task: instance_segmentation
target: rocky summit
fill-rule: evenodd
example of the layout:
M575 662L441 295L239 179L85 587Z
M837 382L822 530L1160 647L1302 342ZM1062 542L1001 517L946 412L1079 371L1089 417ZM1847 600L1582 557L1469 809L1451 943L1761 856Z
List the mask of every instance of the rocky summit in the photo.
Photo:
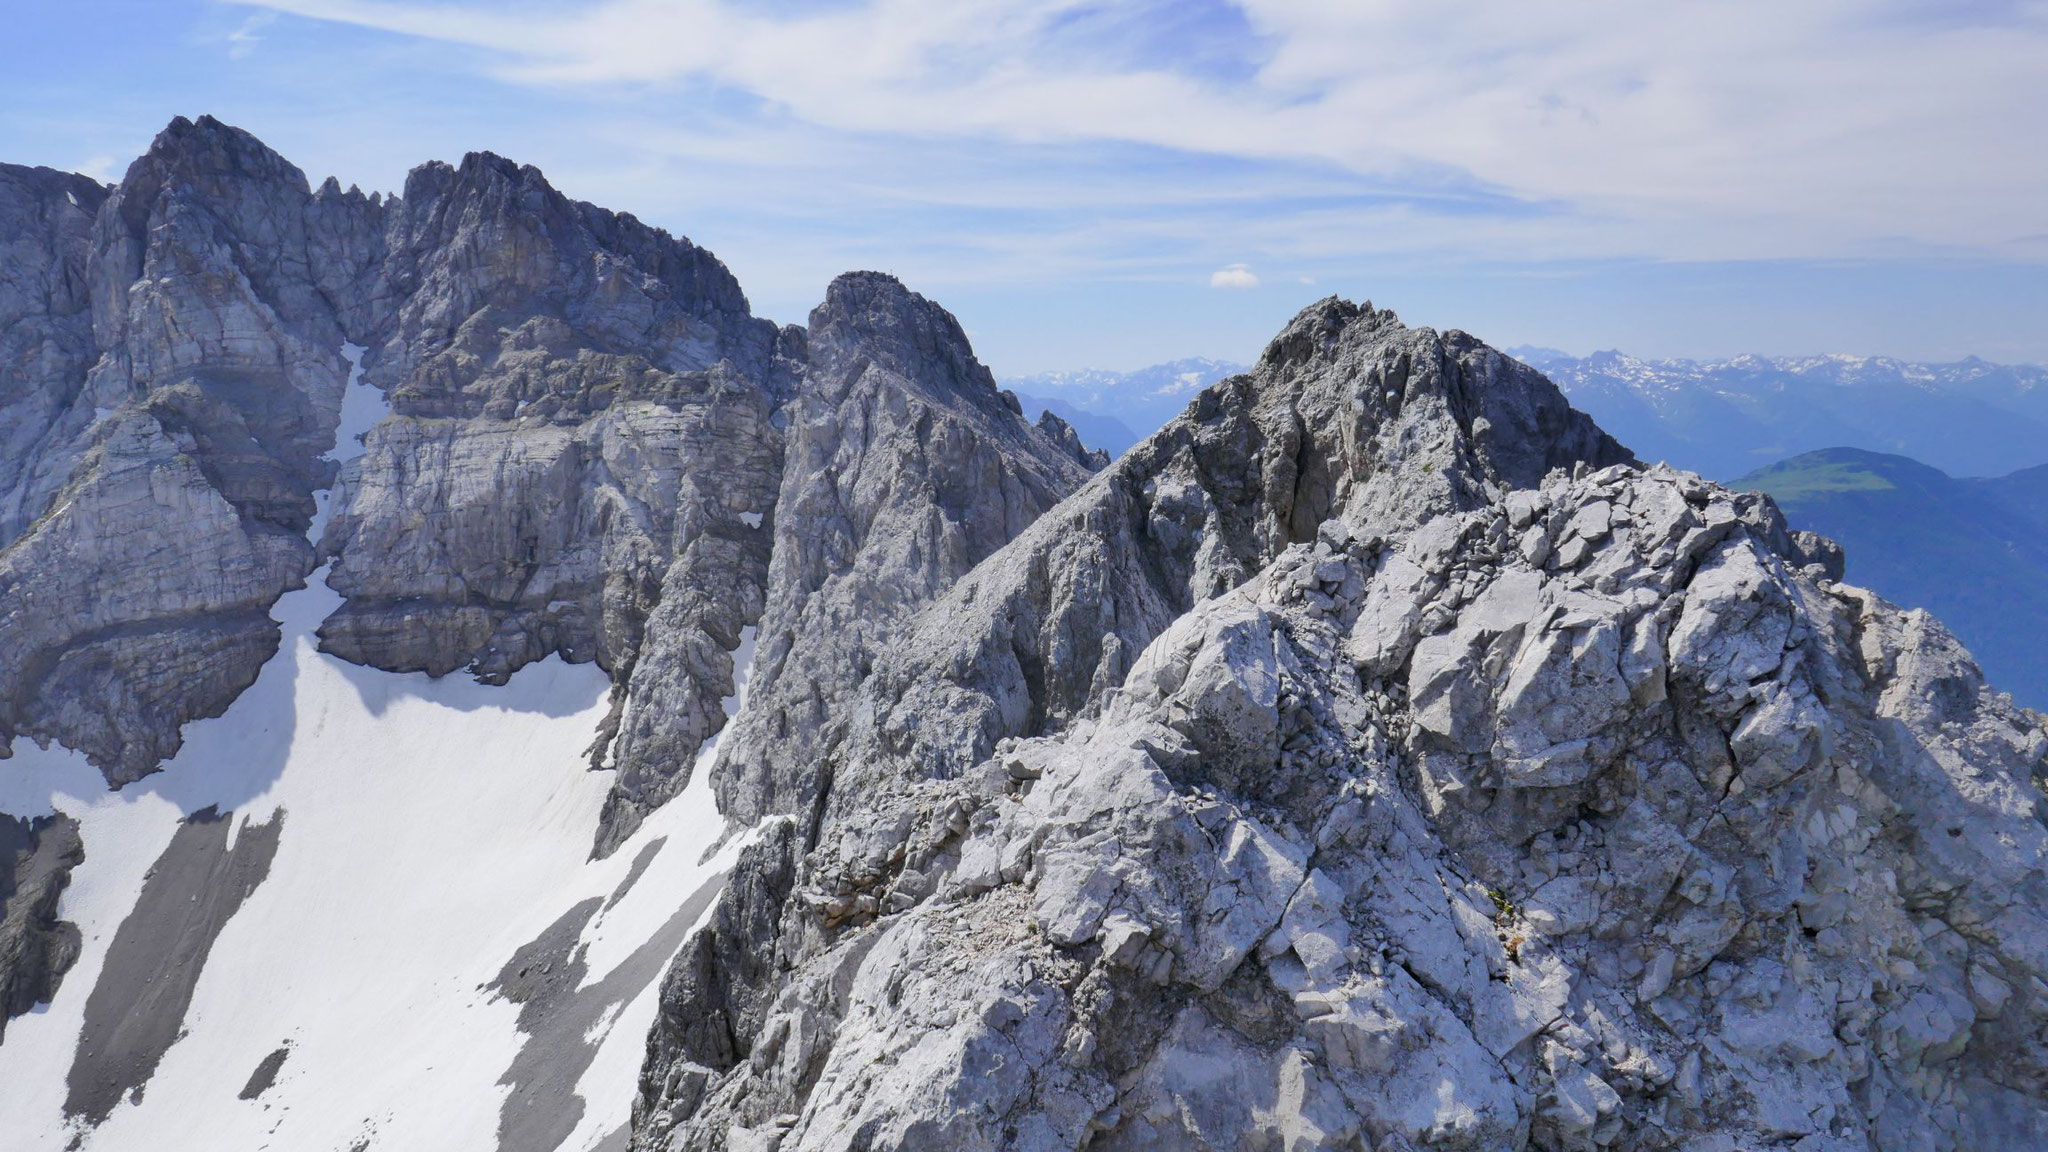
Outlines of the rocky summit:
M1407 328L1389 311L1330 298L1301 312L1248 370L1207 388L1160 431L1109 463L1055 416L1028 423L945 310L878 272L840 276L803 328L757 319L726 267L691 242L557 193L537 171L485 153L416 169L393 198L320 186L240 129L176 120L119 183L0 165L0 743L0 1004L0 1145L79 1148L291 1147L798 1152L863 1149L1896 1150L2048 1147L2048 727L1993 688L1941 623L1844 583L1840 548L1789 528L1773 502L1634 458L1533 369L1460 332Z

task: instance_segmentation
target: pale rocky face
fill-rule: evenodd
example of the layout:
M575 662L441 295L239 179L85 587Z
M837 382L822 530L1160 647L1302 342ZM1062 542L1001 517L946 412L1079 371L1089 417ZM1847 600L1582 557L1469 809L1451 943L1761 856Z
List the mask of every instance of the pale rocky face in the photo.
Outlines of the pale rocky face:
M1770 503L1635 460L1534 372L1462 333L1407 329L1391 313L1329 299L1302 312L1249 371L1194 397L1183 416L1106 468L1057 422L1027 425L944 310L879 273L846 274L800 330L756 320L724 266L688 242L556 194L536 172L485 154L421 168L389 202L306 180L244 132L177 121L114 190L36 169L0 173L0 734L79 748L118 786L156 769L189 721L227 709L278 645L273 605L320 564L340 603L318 629L324 651L373 668L505 681L552 654L603 668L612 694L587 756L617 773L587 835L602 856L705 773L738 863L676 898L707 913L666 971L629 1140L644 1149L1450 1148L1973 1148L2048 1145L2048 938L2039 796L2048 732L1996 693L1939 624L1842 584L1839 550L1787 528ZM56 907L80 848L75 822L6 828L0 982L10 1012L50 998L77 949ZM389 408L343 465L337 455L348 341ZM580 919L527 949L573 964ZM529 997L530 1033L584 1038Z

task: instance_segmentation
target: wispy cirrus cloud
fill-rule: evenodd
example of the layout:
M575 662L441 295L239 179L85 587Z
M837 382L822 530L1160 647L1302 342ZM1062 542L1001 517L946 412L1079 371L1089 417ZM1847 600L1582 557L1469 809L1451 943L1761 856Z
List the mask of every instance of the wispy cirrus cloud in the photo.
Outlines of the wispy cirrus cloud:
M2010 237L2038 233L2048 221L2048 150L2020 143L2048 138L2048 2L1956 4L1745 1L1683 6L1609 0L1504 7L1475 0L1254 0L1163 3L1158 0L921 0L743 5L712 0L605 0L568 9L390 0L248 0L267 9L467 46L502 80L565 90L635 88L642 103L690 99L705 86L757 100L757 116L841 132L1018 143L1111 142L1247 160L1311 165L1420 191L1464 185L1595 224L1570 230L1583 255L1884 256L1903 250L2012 256Z
M261 11L250 16L237 27L228 33L225 38L229 46L228 53L231 59L243 59L252 54L263 39L261 31L276 20L277 12Z
M801 319L833 274L853 266L890 269L961 312L993 359L1019 372L1094 362L1129 366L1196 353L1245 359L1298 306L1325 292L1372 298L1421 323L1467 326L1496 341L1697 356L1839 347L1919 357L2048 358L2048 148L2048 0L1729 0L1707 7L1577 0L1516 7L1457 0L160 0L24 6L0 44L0 159L84 169L112 180L172 115L209 112L253 131L312 175L394 192L415 164L486 148L541 167L561 190L687 234L727 260L764 316ZM1261 281L1258 292L1211 290L1211 274L1241 263Z

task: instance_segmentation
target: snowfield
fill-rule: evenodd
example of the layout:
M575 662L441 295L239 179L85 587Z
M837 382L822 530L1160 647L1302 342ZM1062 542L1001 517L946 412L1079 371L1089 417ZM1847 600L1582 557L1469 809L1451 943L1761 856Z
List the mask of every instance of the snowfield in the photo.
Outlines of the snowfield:
M63 1107L88 997L99 979L112 939L183 818L211 806L233 811L233 832L281 819L276 852L265 877L221 929L201 970L182 1028L136 1102L124 1099L81 1146L88 1150L352 1148L497 1149L504 1076L529 1038L519 1030L519 1006L489 988L513 954L583 900L613 897L649 848L644 872L581 930L587 989L624 964L699 892L712 892L745 841L737 836L707 857L723 831L704 773L606 861L587 860L610 774L589 771L581 755L605 709L606 675L553 658L520 671L506 687L366 670L317 653L311 631L340 601L320 581L279 601L285 644L227 715L188 726L185 748L161 773L113 793L80 755L23 744L0 778L0 809L22 817L62 810L80 821L86 851L60 909L84 933L84 952L52 1004L12 1022L0 1050L0 1110L24 1148L62 1148L71 1138ZM585 1109L562 1149L590 1150L626 1122L659 978L680 938L596 1032L590 1070L576 1087ZM280 1046L289 1049L273 1085L252 1101L236 1098L255 1068Z
M85 851L59 909L83 933L84 951L52 1002L10 1023L0 1050L0 1106L11 1147L102 1152L236 1149L577 1150L621 1146L662 971L704 913L748 836L726 837L704 772L605 861L588 859L611 773L590 771L584 753L606 708L609 679L599 668L549 659L521 670L505 687L364 669L318 653L313 629L342 601L324 585L324 568L274 607L284 633L279 651L224 716L187 725L183 750L161 772L113 793L79 754L22 741L0 775L0 810L23 817L61 811L79 820ZM351 375L347 433L375 423L383 399ZM97 1127L77 1104L97 1091L108 1109ZM218 889L238 876L256 878L245 898ZM171 1041L150 1070L150 1028ZM225 844L206 810L227 814ZM345 434L336 455L361 451ZM98 1004L99 1030L81 1042Z

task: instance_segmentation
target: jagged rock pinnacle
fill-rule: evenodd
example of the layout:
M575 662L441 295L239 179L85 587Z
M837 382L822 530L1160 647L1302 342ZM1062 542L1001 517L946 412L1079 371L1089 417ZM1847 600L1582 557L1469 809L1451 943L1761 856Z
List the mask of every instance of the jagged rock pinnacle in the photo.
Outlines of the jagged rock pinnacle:
M180 1123L282 1098L354 1099L335 1066L362 1068L421 1038L388 1005L237 1000L184 1018L213 949L296 990L300 942L245 931L293 901L355 899L350 880L401 839L444 879L555 845L546 898L526 890L450 911L509 956L394 941L388 981L348 968L335 988L405 987L519 1054L480 1110L520 1137L627 1122L616 1092L581 1097L618 1011L651 989L664 965L625 1140L640 1149L2048 1147L2048 736L1926 615L1843 584L1840 549L1792 531L1770 500L1643 465L1539 374L1465 335L1331 297L1304 309L1249 370L1104 467L1056 417L1025 421L954 317L890 276L854 271L832 282L805 329L754 317L724 264L688 240L567 198L536 170L487 153L421 166L390 201L319 186L247 134L208 118L174 121L114 189L44 170L0 167L0 747L17 736L83 751L119 787L157 768L194 718L221 715L280 642L272 612L316 570L340 599L316 637L329 656L384 671L506 682L539 660L587 661L586 696L509 695L558 743L463 778L454 800L433 755L397 754L433 801L365 805L353 774L284 762L291 821L193 806L168 777L152 800L0 822L0 992L8 1010L75 992L61 971L79 954L106 958L75 1032L70 1007L30 1022L43 1051L78 1053L63 1130L95 1139L164 1109L162 1059L204 1082L188 1039L246 1026L233 1081L177 1101ZM237 739L299 748L342 712L387 737L383 710L276 696L306 714L259 716ZM458 809L516 769L538 782L465 826L475 858L445 861L429 846ZM297 648L287 675L353 684L365 698L419 689ZM142 1005L148 1053L115 1061L107 1005ZM396 870L358 926L442 894ZM64 882L85 853L90 932L58 919ZM520 1009L447 995L481 971Z

